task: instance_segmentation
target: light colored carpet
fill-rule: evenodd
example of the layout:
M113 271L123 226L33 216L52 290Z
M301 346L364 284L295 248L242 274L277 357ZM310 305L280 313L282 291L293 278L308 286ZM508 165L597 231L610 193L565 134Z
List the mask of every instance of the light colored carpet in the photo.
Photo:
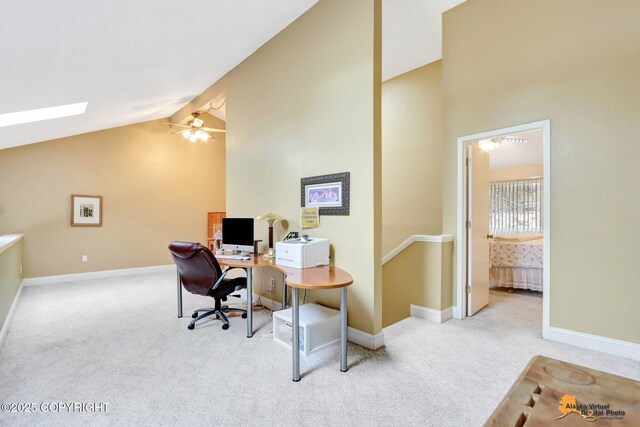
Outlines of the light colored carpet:
M302 382L291 382L291 353L264 335L271 331L269 311L255 312L255 336L247 340L245 320L233 316L230 329L224 332L216 319L202 323L193 331L186 330L191 310L209 304L209 299L188 294L185 298L185 318L176 318L174 275L166 273L25 288L0 356L0 402L109 402L108 413L0 413L0 425L235 425L258 426L393 425L476 426L484 422L532 356L540 354L640 380L640 363L625 359L540 339L542 298L530 295L491 291L491 305L472 318L462 321L452 320L440 325L412 317L385 329L386 347L373 351L349 344L349 372L340 373L337 347L302 360Z

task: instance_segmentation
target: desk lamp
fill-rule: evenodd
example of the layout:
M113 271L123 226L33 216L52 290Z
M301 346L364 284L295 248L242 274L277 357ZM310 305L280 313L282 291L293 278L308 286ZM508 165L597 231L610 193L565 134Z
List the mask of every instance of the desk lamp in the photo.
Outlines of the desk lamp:
M269 258L273 258L275 256L273 246L273 226L274 222L280 220L285 219L281 216L270 212L268 213L264 213L257 216L256 219L261 220L267 220L269 227L269 247L268 254Z

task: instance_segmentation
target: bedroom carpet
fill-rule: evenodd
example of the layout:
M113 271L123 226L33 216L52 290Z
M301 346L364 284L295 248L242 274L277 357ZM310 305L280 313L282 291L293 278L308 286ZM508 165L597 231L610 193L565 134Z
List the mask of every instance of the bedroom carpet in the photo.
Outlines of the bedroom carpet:
M481 426L533 355L539 354L640 380L640 362L543 340L540 335L542 298L532 295L491 290L491 305L465 321L452 320L440 325L412 317L384 329L386 346L375 351L349 344L349 372L340 373L337 347L301 360L302 381L292 383L290 352L270 339L271 319L268 310L255 312L255 336L247 340L245 320L233 316L230 329L224 332L216 320L203 322L192 331L187 330L189 310L210 304L206 298L185 294L185 318L175 318L175 276L169 272L54 285L25 287L0 355L0 402L20 403L83 402L108 403L107 413L0 413L0 425L74 425L271 426L393 426Z

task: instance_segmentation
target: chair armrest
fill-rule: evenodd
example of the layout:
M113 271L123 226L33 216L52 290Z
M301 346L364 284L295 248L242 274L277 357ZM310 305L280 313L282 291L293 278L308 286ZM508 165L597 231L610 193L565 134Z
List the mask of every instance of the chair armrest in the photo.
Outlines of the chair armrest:
M227 273L230 269L225 269L219 278L210 289L210 291L217 289L224 279Z
M228 267L223 270L222 274L218 280L215 283L210 290L211 291L212 291L218 288L223 281L226 275L230 270L239 268L245 270L246 272L246 269L241 267Z

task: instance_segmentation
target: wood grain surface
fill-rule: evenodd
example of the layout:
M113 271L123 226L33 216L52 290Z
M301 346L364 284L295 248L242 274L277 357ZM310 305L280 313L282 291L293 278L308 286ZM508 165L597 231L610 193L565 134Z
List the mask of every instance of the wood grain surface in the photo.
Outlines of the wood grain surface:
M225 266L245 268L271 268L286 274L286 282L288 286L306 289L324 289L341 288L353 284L353 279L351 275L342 269L332 266L323 266L300 269L282 266L275 263L275 259L269 259L265 258L261 255L251 255L251 258L247 260L223 259L217 259L221 266Z

